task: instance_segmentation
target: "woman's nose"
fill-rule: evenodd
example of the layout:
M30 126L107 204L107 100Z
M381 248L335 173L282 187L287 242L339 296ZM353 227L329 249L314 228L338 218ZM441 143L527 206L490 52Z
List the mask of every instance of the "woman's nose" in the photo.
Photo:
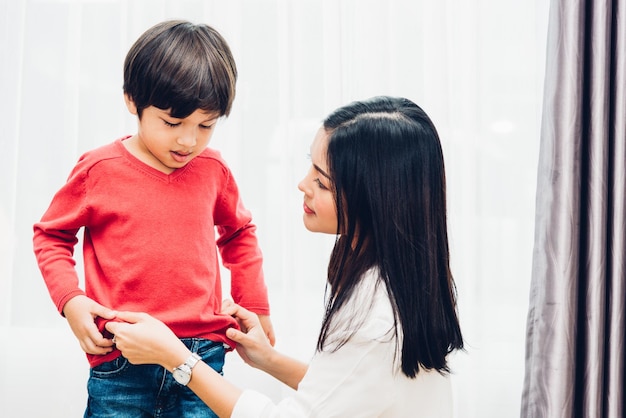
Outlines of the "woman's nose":
M300 191L304 193L306 193L304 186L305 179L302 179L298 184L297 186Z

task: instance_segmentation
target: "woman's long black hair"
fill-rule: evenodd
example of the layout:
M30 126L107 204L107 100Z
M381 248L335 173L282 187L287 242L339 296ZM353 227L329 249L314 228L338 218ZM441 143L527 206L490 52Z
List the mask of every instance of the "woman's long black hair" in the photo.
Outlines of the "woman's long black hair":
M318 340L318 350L326 349L333 318L349 298L367 270L377 268L391 298L396 323L401 332L401 369L406 376L415 377L421 367L449 373L446 357L452 350L464 348L456 308L456 291L449 265L449 252L447 232L446 191L443 155L437 131L429 118L421 108L408 99L383 96L349 104L336 110L325 119L324 128L328 135L327 163L333 185L338 216L338 237L331 255L328 271L329 295L324 319ZM357 331L353 329L333 350L344 344Z

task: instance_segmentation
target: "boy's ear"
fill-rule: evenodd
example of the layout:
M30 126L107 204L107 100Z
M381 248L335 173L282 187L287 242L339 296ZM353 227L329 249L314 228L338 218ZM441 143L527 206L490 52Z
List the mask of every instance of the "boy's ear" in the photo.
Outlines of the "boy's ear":
M128 94L124 93L124 99L127 107L130 113L134 115L138 115L137 107L132 99Z

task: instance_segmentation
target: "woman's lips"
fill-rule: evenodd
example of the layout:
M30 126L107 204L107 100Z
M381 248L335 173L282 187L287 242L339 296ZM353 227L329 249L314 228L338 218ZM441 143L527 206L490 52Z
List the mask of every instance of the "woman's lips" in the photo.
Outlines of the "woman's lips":
M308 214L314 214L315 212L309 208L306 204L303 204L303 208L305 213Z

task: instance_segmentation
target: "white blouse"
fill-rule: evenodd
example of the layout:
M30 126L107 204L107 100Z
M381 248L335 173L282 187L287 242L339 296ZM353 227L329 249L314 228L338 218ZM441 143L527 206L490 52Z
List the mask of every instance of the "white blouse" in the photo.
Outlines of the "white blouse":
M362 324L348 342L335 352L316 352L309 364L307 371L294 395L276 404L269 398L257 392L249 390L244 391L237 402L231 416L233 418L292 418L307 417L330 418L334 417L357 418L373 417L416 418L452 418L452 396L449 378L434 371L420 370L415 379L410 379L401 372L399 361L395 361L396 339L392 332L394 326L392 308L386 289L374 270L367 273L358 289L340 312L339 321L349 321L371 307L368 315L362 319Z

